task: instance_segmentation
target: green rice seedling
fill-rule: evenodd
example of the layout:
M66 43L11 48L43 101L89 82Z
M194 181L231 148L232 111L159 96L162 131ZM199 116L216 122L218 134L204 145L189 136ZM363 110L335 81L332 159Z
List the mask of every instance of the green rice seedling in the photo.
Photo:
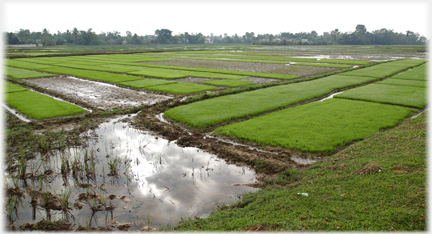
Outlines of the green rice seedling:
M176 83L178 82L174 81L170 81L158 79L140 79L140 80L124 82L119 82L118 84L131 87L138 88L142 88L159 85Z
M13 212L15 208L16 210L17 198L15 195L13 197L9 199L8 206L8 219L11 221L13 221Z
M116 158L112 159L111 158L109 162L108 162L110 173L107 175L113 176L118 175L118 168L119 164L119 160L116 156Z
M20 79L32 78L47 77L58 76L54 74L49 74L41 72L34 71L18 68L10 67L6 67L5 71L6 70L5 74L13 78Z
M381 129L392 127L405 118L415 112L413 109L367 102L338 99L333 98L323 101L311 103L294 107L251 119L246 121L224 126L215 130L215 133L228 136L234 136L239 139L250 141L262 145L278 146L306 152L323 152L330 153L334 152L337 147L346 145L354 141L361 140L370 135L377 132Z
M422 87L404 86L399 85L377 84L372 84L364 86L345 91L344 93L333 96L336 98L342 98L355 100L359 100L382 103L392 104L423 109L427 105L427 100L426 95L427 89Z
M333 75L323 78L305 82L283 85L246 92L209 99L173 108L165 112L164 115L176 121L188 124L190 126L198 128L204 128L217 125L223 122L254 115L274 110L315 98L321 97L335 90L369 82L375 79L370 77L357 77L337 75Z
M383 84L394 85L409 86L426 88L427 84L427 81L423 80L415 80L397 79L393 77L376 83L377 84Z
M36 119L40 119L71 115L87 112L82 108L77 106L69 103L60 101L48 96L44 95L31 91L21 91L23 92L9 93L6 96L6 101L8 105L14 107L19 111L24 114L32 117Z
M413 80L426 81L428 76L427 75L426 71L427 69L427 65L429 64L424 64L417 67L415 67L410 70L397 75L391 78L394 79Z
M27 160L26 160L23 155L20 159L18 167L18 175L20 175L20 178L25 179L26 177L27 164Z
M61 167L61 172L64 176L65 175L70 171L70 166L68 158L67 160L66 157L62 157L61 160L62 160Z
M387 77L419 64L424 63L424 60L418 60L414 59L410 60L409 59L407 60L403 60L384 63L369 67L348 72L342 73L343 75L352 76L363 76L381 78Z
M4 82L4 92L10 93L15 92L25 91L29 89L23 87L19 85L8 82Z
M22 68L32 70L37 70L38 68L49 67L50 67L50 65L46 65L35 63L28 62L17 59L6 59L4 64L8 66L13 67ZM50 74L45 74L48 75Z
M64 193L62 189L61 192L59 196L60 202L61 205L63 210L66 211L70 208L69 203L68 201L70 196L72 192L70 187L64 190Z

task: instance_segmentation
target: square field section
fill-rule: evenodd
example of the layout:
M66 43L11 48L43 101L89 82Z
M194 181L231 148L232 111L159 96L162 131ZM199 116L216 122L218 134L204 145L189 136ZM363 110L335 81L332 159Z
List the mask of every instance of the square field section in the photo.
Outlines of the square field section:
M242 122L228 125L214 130L218 134L232 136L263 145L278 146L306 152L334 152L338 146L343 146L358 140L362 140L368 136L377 132L381 129L395 126L400 121L415 112L414 110L407 108L367 102L337 99L330 99L328 100L315 102L283 110Z

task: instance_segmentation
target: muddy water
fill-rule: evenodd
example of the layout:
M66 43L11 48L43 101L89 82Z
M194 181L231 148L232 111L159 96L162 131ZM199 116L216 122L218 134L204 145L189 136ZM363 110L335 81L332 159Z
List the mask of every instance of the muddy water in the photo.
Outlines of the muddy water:
M106 109L110 110L118 108L123 108L137 106L145 104L153 104L157 102L166 100L172 98L167 96L153 94L122 88L109 84L81 79L69 76L59 76L61 77L40 78L28 79L25 81L44 88L56 91L101 109Z
M126 123L120 121L123 117L101 124L95 131L84 133L92 139L85 148L72 148L52 156L49 164L55 167L55 175L44 178L42 188L39 179L33 180L27 179L33 190L54 191L58 194L70 188L72 193L68 201L71 208L76 201L84 204L83 209L74 208L70 209L69 221L73 222L78 225L95 227L111 225L115 222L121 223L131 223L131 230L138 230L148 225L148 219L151 227L172 226L180 222L182 218L195 217L206 217L219 206L230 204L239 200L243 193L257 191L257 189L245 186L233 186L233 184L240 184L256 182L254 171L248 168L229 165L217 157L196 148L181 148L175 144L159 137L134 129ZM39 206L32 208L30 195L19 201L17 216L14 215L16 228L25 223L34 223L40 220L49 218L47 210ZM86 152L89 157L93 154L94 158L87 161L95 163L95 175L86 176L84 172L75 177L70 174L66 177L60 176L61 158L67 158L71 163L76 159L84 163ZM108 206L114 205L115 209L111 211L107 210L92 212L90 205L95 206L100 203L95 199L79 200L79 194L97 194L100 199L104 198ZM113 163L116 159L119 163L117 170L118 176L110 176L109 163ZM50 210L51 219L56 220L66 217L63 211ZM36 159L28 164L38 164ZM26 190L21 180L20 188ZM8 185L14 187L9 178ZM84 184L92 188L82 188Z

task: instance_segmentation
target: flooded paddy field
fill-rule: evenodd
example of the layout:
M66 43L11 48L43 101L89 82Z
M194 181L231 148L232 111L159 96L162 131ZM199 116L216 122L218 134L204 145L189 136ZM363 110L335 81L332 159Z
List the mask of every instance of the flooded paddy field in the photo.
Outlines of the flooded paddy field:
M52 90L83 102L100 109L106 110L121 109L129 107L138 106L145 104L153 104L160 101L168 100L173 97L158 95L141 91L137 91L118 87L114 85L102 83L100 82L90 81L69 76L57 76L59 77L43 78L39 78L27 79L26 82L36 85L45 89Z
M35 225L42 220L61 220L72 225L69 230L150 230L157 228L172 227L189 218L206 218L212 212L222 207L239 201L245 193L258 191L264 186L271 184L283 172L289 169L303 169L327 156L319 153L311 153L241 141L234 142L211 134L211 128L201 131L187 128L179 122L167 121L161 117L165 111L178 106L214 97L225 87L212 91L182 95L148 92L143 88L128 89L105 83L86 80L66 75L57 77L24 79L19 81L39 87L38 91L45 90L58 92L72 100L77 100L99 109L81 116L26 122L7 112L7 147L4 175L5 197L4 208L8 230L24 227L35 231ZM306 77L342 70L334 68L257 63L178 59L171 61L145 62L150 64L296 75ZM408 57L415 58L418 54L407 54L335 53L325 50L318 52L311 47L302 52L297 52L302 47L296 46L296 51L282 50L290 56L310 58L382 61ZM174 81L199 84L219 79L200 77L185 77ZM284 82L284 80L251 76L242 80L263 84L270 82ZM257 47L253 49L272 52L279 47ZM195 95L198 99L188 100L184 99ZM103 109L110 115L101 115ZM317 101L324 98L320 97L309 101ZM124 110L130 107L139 107L132 110ZM330 93L328 99L338 94ZM250 91L245 89L238 92Z
M159 227L175 225L183 219L197 217L205 217L218 207L238 201L244 193L256 191L254 187L233 185L253 183L257 181L255 172L247 167L231 165L214 155L193 147L178 147L176 143L134 128L127 123L128 116L116 118L98 125L96 129L82 133L80 137L89 139L84 146L50 152L45 155L39 154L33 159L26 162L14 162L22 168L6 174L6 186L9 204L15 204L11 209L11 217L16 228L27 223L34 223L43 219L48 220L65 219L79 227L107 227L113 229L128 226L128 230L139 230L146 226Z

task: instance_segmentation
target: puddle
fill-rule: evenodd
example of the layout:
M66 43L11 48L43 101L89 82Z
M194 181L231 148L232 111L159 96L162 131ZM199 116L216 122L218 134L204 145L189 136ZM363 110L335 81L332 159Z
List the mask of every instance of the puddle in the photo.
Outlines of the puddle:
M79 201L85 206L81 209L75 208L70 210L69 221L75 224L76 229L78 225L95 227L108 225L114 221L121 223L131 223L131 230L138 230L148 225L148 218L152 227L173 226L188 217L206 217L219 206L233 203L239 200L244 193L257 191L259 189L246 186L233 186L233 184L253 183L257 181L255 172L247 167L241 167L226 164L224 160L196 148L182 148L164 139L136 129L121 121L122 117L99 125L95 132L90 131L82 135L92 136L86 148L71 148L50 157L50 162L43 165L53 165L54 174L43 179L26 180L33 190L43 190L58 194L71 188L71 195L68 201L70 206ZM56 220L67 217L63 211L48 210L38 205L32 207L30 196L18 198L17 212L14 216L16 228L25 223L33 223L50 218ZM83 173L74 177L72 173L65 177L60 176L62 158L68 159L72 165L75 159L94 171L94 175ZM109 206L116 209L93 212L90 205L95 206L100 203L96 198L89 198L87 202L79 199L80 194L84 196L89 193L95 194ZM117 160L117 176L109 176L109 164L114 165ZM28 161L29 166L41 163L40 159ZM6 174L8 186L14 187L11 178ZM29 189L23 186L23 180L20 180L19 187L24 190Z
M333 98L334 96L340 94L344 92L342 91L343 92L339 92L332 94L329 96L318 101L322 101Z
M303 158L295 156L292 156L291 159L296 162L296 163L305 165L310 164L316 163L317 161L318 160L314 160L309 158Z
M168 96L152 94L141 91L137 91L120 87L113 85L100 82L85 80L70 76L65 77L61 76L62 77L39 78L29 79L25 81L47 89L54 90L69 97L89 104L97 108L110 110L115 109L138 106L145 104L153 104L157 102L167 100L173 98Z

